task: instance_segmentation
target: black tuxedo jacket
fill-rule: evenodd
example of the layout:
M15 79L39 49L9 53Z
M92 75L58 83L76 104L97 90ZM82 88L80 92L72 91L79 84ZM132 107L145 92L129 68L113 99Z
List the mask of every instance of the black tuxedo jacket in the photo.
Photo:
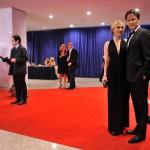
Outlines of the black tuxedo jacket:
M16 58L16 63L11 63L10 66L9 72L10 76L12 73L13 75L26 74L26 62L28 59L27 52L26 48L25 48L21 45L16 49L17 48L12 48L11 51L10 59L12 58Z
M127 48L127 80L133 82L140 78L144 75L149 79L150 79L150 31L142 28L140 27L133 35L133 36L130 41L129 46Z
M73 48L70 55L70 60L69 58L68 63L71 62L72 63L70 67L73 68L79 67L78 66L77 62L78 58L78 54L77 50ZM69 53L68 54L69 56Z

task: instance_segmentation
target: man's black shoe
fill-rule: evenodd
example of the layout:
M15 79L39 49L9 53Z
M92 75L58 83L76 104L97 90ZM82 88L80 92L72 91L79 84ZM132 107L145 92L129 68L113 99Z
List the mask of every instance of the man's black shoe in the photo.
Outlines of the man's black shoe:
M17 104L21 101L16 100L16 101L10 103L13 104Z
M27 102L23 100L19 102L18 101L17 105L22 105L27 103Z
M69 88L66 89L68 90L73 90L74 88L73 87L69 87Z
M138 135L136 135L136 136L128 140L128 143L132 144L137 143L138 143L145 140L145 137Z
M73 88L67 88L67 90L73 90Z

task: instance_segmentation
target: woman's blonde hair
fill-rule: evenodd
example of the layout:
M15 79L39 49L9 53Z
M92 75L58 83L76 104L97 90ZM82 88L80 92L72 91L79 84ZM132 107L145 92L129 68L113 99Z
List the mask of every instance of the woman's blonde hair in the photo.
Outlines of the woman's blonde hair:
M61 44L59 48L59 52L60 51L66 46L65 44Z
M116 20L112 23L111 28L112 31L118 24L121 24L125 29L125 23L119 19L117 20Z

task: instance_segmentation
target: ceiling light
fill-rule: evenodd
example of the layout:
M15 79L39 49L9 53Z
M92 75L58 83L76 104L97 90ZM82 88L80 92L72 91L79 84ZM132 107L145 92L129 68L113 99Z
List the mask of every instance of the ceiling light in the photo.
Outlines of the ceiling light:
M139 12L141 10L139 8L135 8L135 11Z
M68 25L72 28L75 26L72 24Z
M55 17L52 15L47 16L51 19L53 19Z
M101 22L100 25L103 26L105 25L105 22Z
M90 16L92 13L91 11L87 11L86 14Z

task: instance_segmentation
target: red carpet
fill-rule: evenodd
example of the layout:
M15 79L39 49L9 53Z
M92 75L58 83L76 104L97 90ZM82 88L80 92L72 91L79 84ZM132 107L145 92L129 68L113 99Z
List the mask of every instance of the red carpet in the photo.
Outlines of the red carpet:
M103 149L108 150L128 150L132 149L141 150L148 150L150 143L150 125L148 125L147 137L146 141L141 143L132 145L128 144L127 140L132 137L129 135L115 137L111 136L107 131L107 101L106 96L107 94L106 89L100 88L80 88L72 91L64 90L53 89L43 90L29 90L29 95L28 104L20 106L9 104L15 99L8 96L8 92L4 90L0 90L0 129L14 132L42 139L49 141L67 145L83 149L84 150L99 150ZM131 111L130 115L131 121L131 128L133 128L135 123L134 115L132 105L131 106Z

